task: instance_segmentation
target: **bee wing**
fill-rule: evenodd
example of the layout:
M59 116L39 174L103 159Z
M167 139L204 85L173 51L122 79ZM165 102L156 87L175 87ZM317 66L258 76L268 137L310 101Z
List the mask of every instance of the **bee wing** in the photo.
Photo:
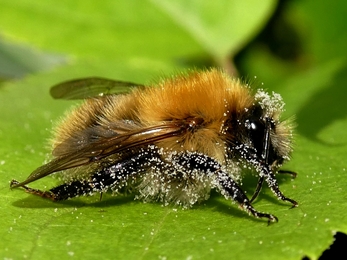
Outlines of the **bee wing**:
M185 127L183 123L182 124L171 122L169 122L164 124L136 130L121 134L116 134L113 136L102 137L95 139L95 141L86 143L78 148L65 152L61 152L66 148L71 146L68 144L64 148L65 142L58 146L58 152L54 150L54 154L61 155L44 165L38 168L30 174L26 180L20 183L13 185L11 188L20 187L51 174L60 171L85 165L99 161L104 158L123 151L127 149L148 145L173 136L181 135L183 132ZM68 139L67 143L71 141Z
M131 88L142 86L144 85L130 82L118 81L104 78L96 77L91 77L89 78L84 78L67 81L58 84L54 86L50 89L50 93L53 98L58 99L65 99L69 100L76 99L83 99L100 96L112 94L118 94L125 93L129 92Z
M92 144L106 142L104 143L108 143L111 139L114 142L121 143L123 139L128 135L134 133L140 129L144 129L135 124L131 124L122 120L119 120L112 123L110 121L107 128L99 125L88 127L85 129L76 133L74 136L72 136L56 146L52 152L53 157L62 157L73 153L77 153L85 149Z

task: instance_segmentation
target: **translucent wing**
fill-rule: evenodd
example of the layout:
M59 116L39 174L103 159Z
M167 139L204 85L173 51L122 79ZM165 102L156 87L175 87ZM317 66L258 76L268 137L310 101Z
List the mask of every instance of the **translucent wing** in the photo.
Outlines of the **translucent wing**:
M56 172L85 165L99 161L109 156L123 151L127 149L145 146L167 138L183 134L189 126L183 122L179 123L175 122L169 122L156 126L129 131L121 134L114 132L113 136L108 132L106 136L96 136L94 141L88 141L74 149L66 149L72 147L75 141L68 139L57 147L53 152L57 157L48 163L38 168L33 172L29 176L24 182L13 184L12 188L23 186L34 181Z
M65 99L69 100L76 99L82 99L100 96L112 94L118 94L125 93L129 92L131 88L138 87L143 85L135 83L130 82L118 81L104 78L96 77L92 77L90 78L84 78L67 81L58 84L52 87L50 91L51 96L56 99Z

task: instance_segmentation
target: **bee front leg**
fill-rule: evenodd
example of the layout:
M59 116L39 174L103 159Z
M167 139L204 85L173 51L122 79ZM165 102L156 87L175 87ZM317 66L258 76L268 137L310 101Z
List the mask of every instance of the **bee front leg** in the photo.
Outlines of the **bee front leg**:
M241 207L243 209L257 218L267 218L269 223L278 221L277 217L271 214L260 212L258 211L252 206L250 201L245 194L240 186L232 179L228 173L223 170L221 165L214 159L206 155L198 153L184 153L172 158L172 162L175 167L184 167L187 172L194 170L198 170L203 173L207 175L215 176L216 186L220 191L227 199L231 199L239 204Z
M252 196L250 200L251 203L257 198L261 190L262 186L264 182L264 177L259 177L257 184L256 190L255 191Z
M256 189L251 199L250 200L251 203L257 198L259 194L261 189L264 182L264 176L260 176L262 177L259 177ZM297 174L296 172L285 170L279 170L278 173L281 174L288 174L292 176L292 178L296 178ZM294 207L296 206L295 203L293 203ZM293 202L291 201L294 201L290 199L289 201ZM284 199L287 200L289 199Z
M251 202L247 197L239 185L226 173L220 170L217 174L217 180L219 181L221 193L227 198L228 198L232 199L240 204L241 208L250 213L254 216L258 218L267 218L269 223L278 221L277 217L271 214L260 212L257 211L251 204Z
M291 202L292 204L292 208L297 207L298 205L298 203L294 200L287 197L283 195L284 194L280 191L279 186L274 174L268 167L264 166L261 169L261 173L265 178L265 180L267 183L272 192L281 200Z
M274 173L270 168L271 166L269 165L261 159L259 159L255 149L243 145L239 145L237 149L241 155L241 158L246 160L247 162L251 162L256 170L257 170L259 174L259 178L256 190L251 199L251 203L256 198L260 191L264 181L265 180L272 192L276 195L278 199L285 201L292 202L292 208L296 207L298 204L296 201L285 196L283 194L280 190L279 186ZM280 169L280 173L286 173L290 174L295 177L296 173L289 171L281 171Z

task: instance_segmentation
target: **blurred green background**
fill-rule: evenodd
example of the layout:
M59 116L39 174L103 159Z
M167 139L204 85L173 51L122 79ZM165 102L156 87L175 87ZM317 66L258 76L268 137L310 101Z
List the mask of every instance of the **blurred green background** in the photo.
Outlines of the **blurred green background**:
M347 2L340 0L333 1L293 0L282 1L230 0L176 0L90 1L68 0L56 1L0 0L0 171L1 177L0 192L1 242L0 257L4 259L39 259L49 257L53 259L81 258L126 259L319 259L326 259L339 249L347 231L347 193L346 164L347 92L346 88L347 76ZM162 77L193 68L204 69L213 66L220 67L257 87L280 93L286 102L285 118L294 115L297 123L295 149L292 160L285 166L299 173L297 179L291 180L286 176L279 176L281 188L285 194L299 202L299 209L288 210L288 204L277 201L266 187L255 204L256 209L275 214L281 220L277 224L268 226L262 221L255 220L217 194L213 194L210 200L189 210L184 210L133 201L133 197L106 197L99 203L98 196L55 203L28 195L18 190L9 191L9 181L13 178L23 180L34 169L49 157L48 140L52 126L76 102L55 101L48 95L50 86L67 79L90 76L99 76L148 84ZM47 178L34 185L39 188L49 188L56 184L56 180ZM257 180L254 176L245 179L245 188L250 194ZM334 242L334 234L337 239L332 249L323 253Z

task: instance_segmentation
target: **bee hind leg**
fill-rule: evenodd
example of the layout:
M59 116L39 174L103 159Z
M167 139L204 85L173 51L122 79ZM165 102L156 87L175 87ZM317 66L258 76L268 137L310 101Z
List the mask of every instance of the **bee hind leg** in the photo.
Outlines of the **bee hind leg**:
M106 166L98 170L87 179L83 180L78 180L62 184L47 191L40 190L31 188L27 186L22 186L26 192L56 201L66 200L72 198L85 195L91 195L97 192L104 193L109 189L115 187L121 187L127 184L128 177L140 174L145 171L143 165L145 160L150 156L154 155L154 153L139 153L139 154L131 156L115 163L115 164ZM16 185L19 181L13 180L10 185Z
M64 200L86 194L87 190L91 191L88 182L76 181L68 183L66 183L58 186L47 191L36 189L31 188L25 185L21 186L26 192L35 195L52 200L53 201L57 201ZM11 184L15 184L20 183L15 180L12 180Z
M141 174L144 170L143 163L147 158L151 154L145 153L140 153L130 157L111 165L106 166L100 169L91 176L87 180L75 181L61 185L49 190L49 193L53 194L54 200L65 200L67 199L85 195L91 195L98 192L102 194L110 189L113 188L120 188L126 185L129 177ZM100 201L102 196L101 194Z
M55 200L54 194L49 191L43 191L38 189L34 189L29 187L25 185L21 186L26 192L32 194L36 195L53 200ZM17 180L12 180L10 186L11 186L15 185L19 183Z

